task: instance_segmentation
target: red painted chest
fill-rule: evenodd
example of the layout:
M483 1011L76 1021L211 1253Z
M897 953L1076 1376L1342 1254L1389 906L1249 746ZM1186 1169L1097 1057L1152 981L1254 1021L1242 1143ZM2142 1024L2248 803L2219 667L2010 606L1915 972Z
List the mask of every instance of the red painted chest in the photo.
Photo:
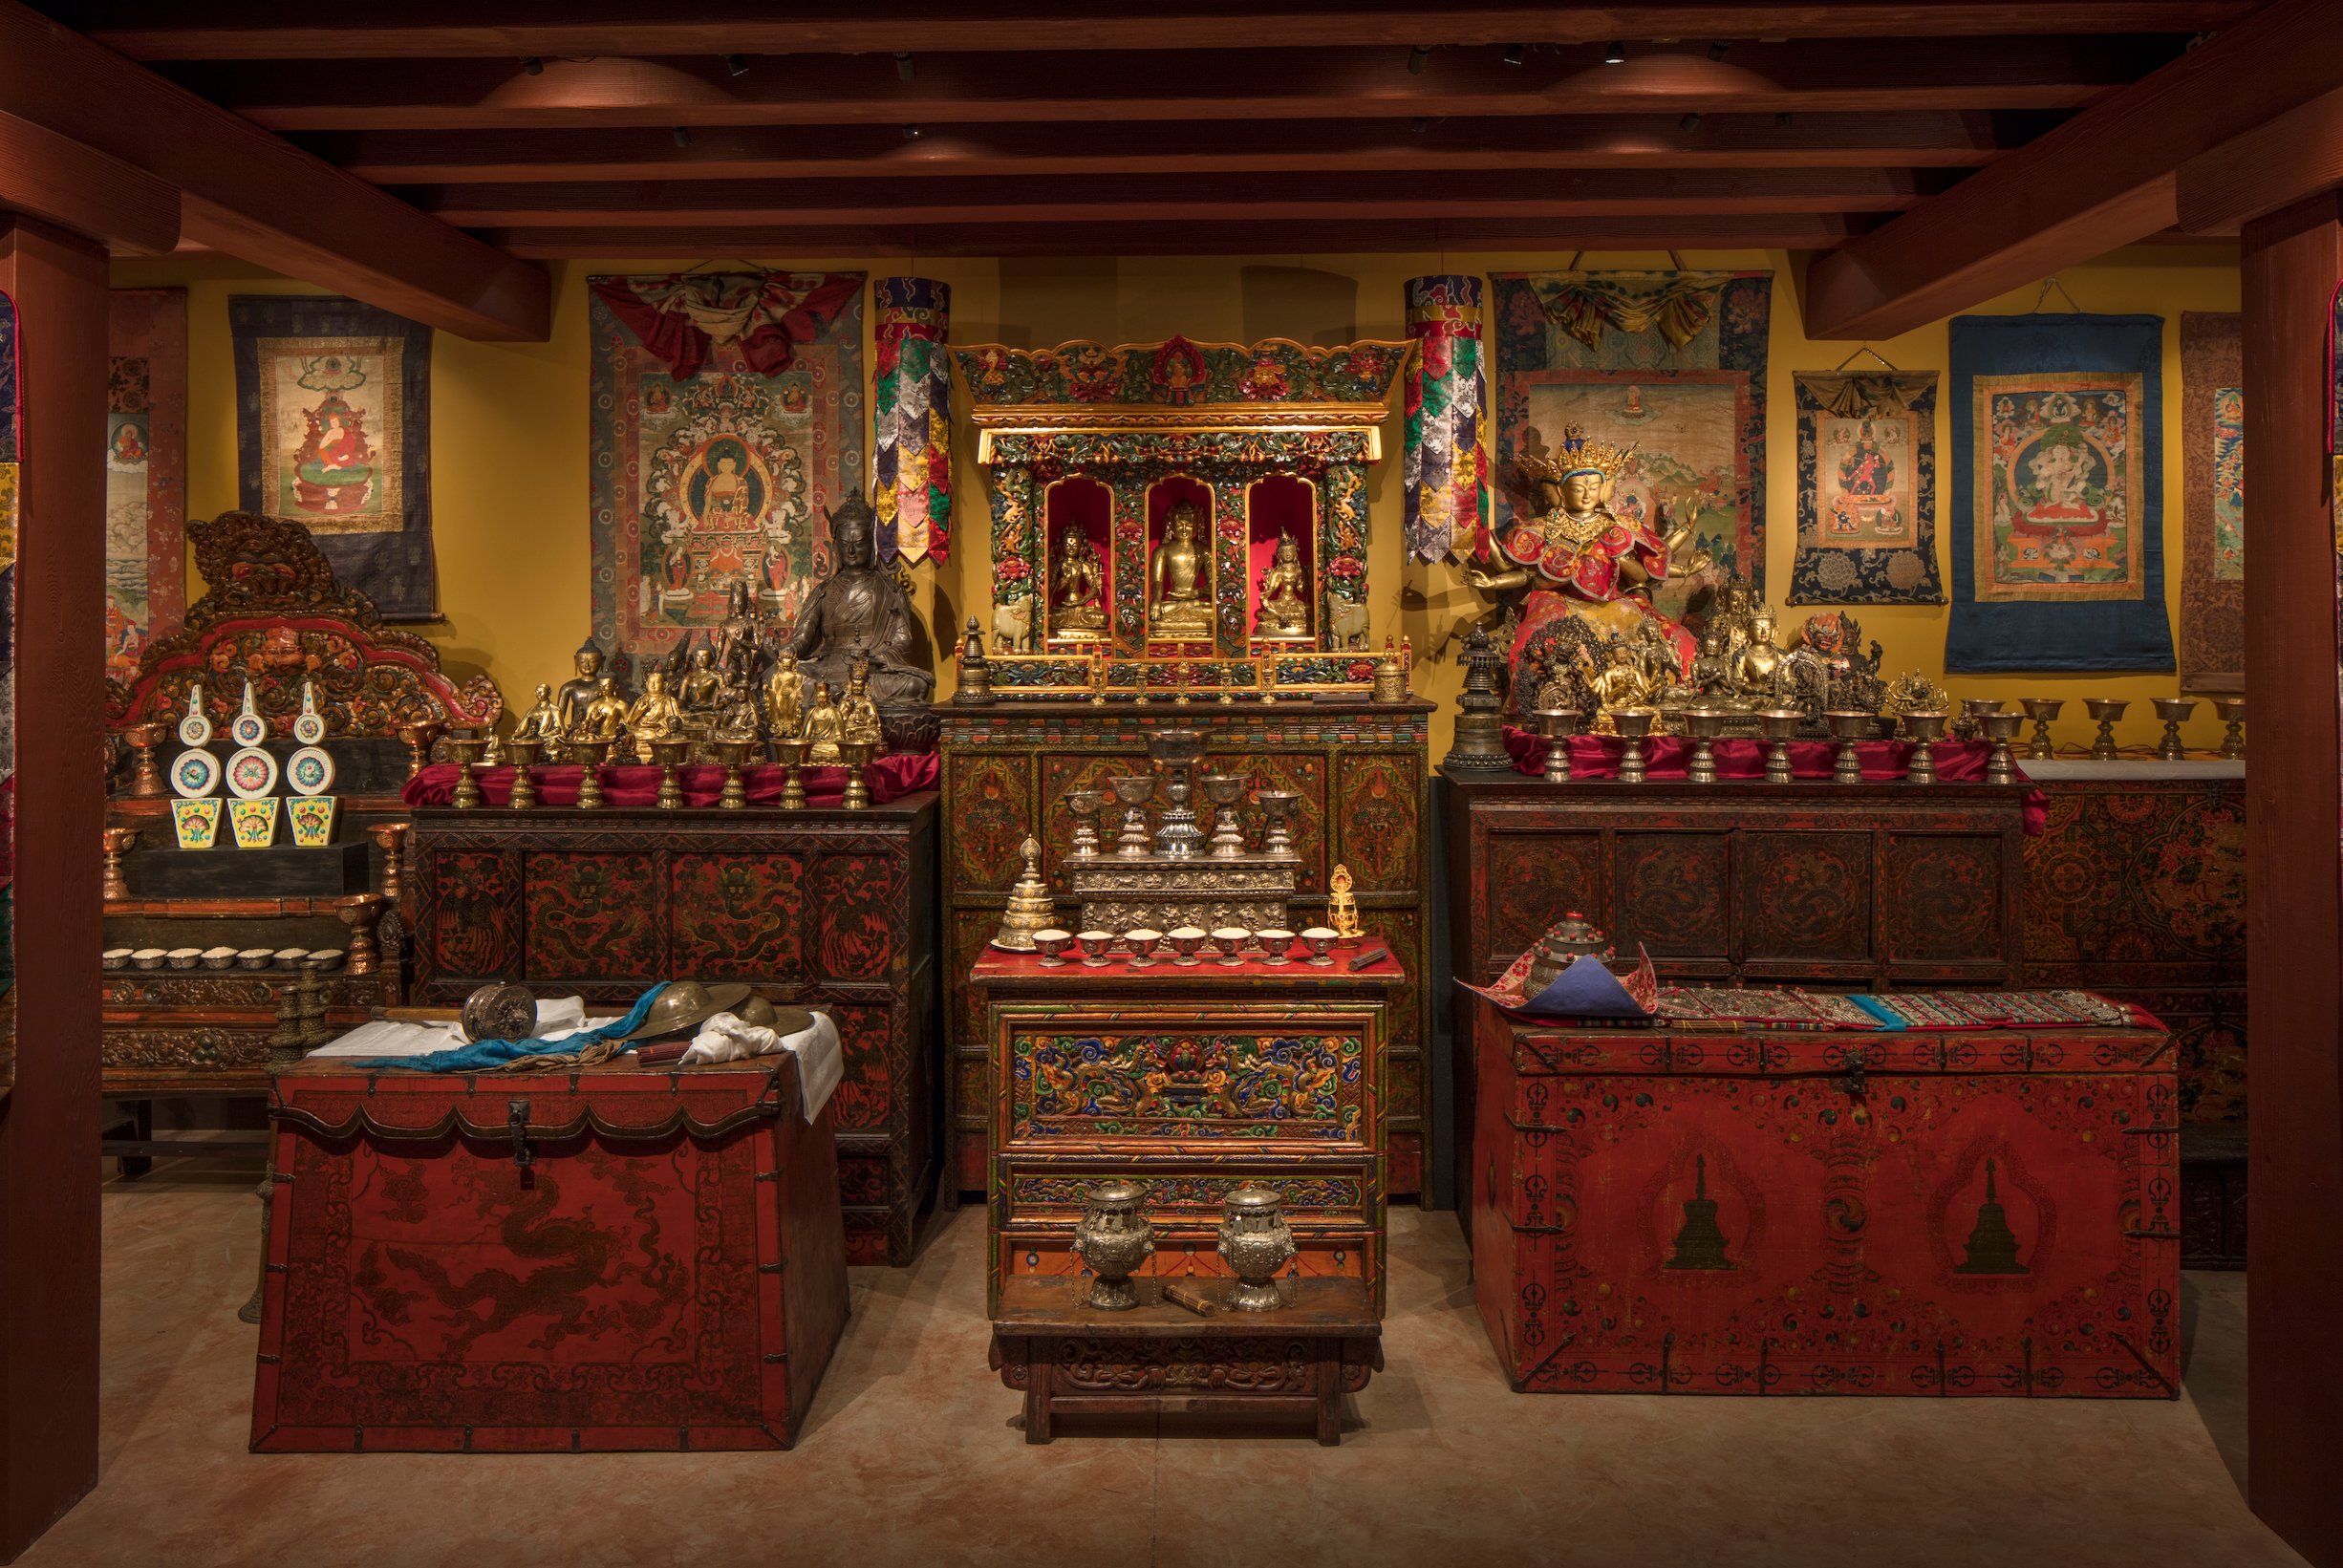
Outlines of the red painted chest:
M2180 1385L2176 1093L2171 1038L2160 1029L1736 1034L1528 1027L1480 1003L1473 1039L1481 1081L1470 1214L1478 1307L1510 1378L1523 1391L2174 1397Z
M843 1225L830 1108L806 1123L794 1058L669 1071L620 1065L521 1075L368 1073L317 1061L278 1074L270 1097L274 1182L251 1440L255 1451L677 1450L788 1447L798 1430L848 1314Z

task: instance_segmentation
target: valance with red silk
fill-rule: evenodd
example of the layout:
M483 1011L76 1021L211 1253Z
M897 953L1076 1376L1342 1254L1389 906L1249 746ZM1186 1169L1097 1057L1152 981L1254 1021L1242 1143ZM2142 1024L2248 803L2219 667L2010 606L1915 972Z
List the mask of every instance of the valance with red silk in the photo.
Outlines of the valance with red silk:
M590 288L679 380L696 375L705 362L712 345L736 341L745 363L762 375L777 375L791 365L795 345L814 339L859 293L863 276L770 272L595 277Z

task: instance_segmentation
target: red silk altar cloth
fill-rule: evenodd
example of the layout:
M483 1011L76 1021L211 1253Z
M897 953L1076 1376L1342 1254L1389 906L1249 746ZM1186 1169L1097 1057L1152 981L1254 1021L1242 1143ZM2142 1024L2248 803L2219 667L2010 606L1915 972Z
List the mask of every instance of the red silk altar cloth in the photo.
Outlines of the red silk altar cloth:
M902 797L936 787L940 770L935 754L892 754L868 763L864 772L874 805L885 805ZM606 807L655 806L663 770L656 764L613 764L602 766L603 799ZM410 806L451 805L458 777L456 763L430 763L402 786L401 799ZM574 806L583 776L582 764L540 764L531 769L540 805ZM677 768L685 806L710 808L719 804L725 771L720 764L690 764ZM842 802L848 778L845 767L808 767L799 770L810 807L836 806ZM746 799L750 805L778 805L785 784L785 769L779 764L747 764L742 771ZM507 765L479 771L478 777L486 806L503 807L509 803L515 769Z
M1938 782L1950 784L1984 781L1991 746L1984 741L1946 741L1934 743ZM1582 735L1570 738L1573 780L1590 781L1615 779L1623 741L1616 736ZM1719 739L1710 743L1720 780L1762 779L1771 742L1751 739ZM1884 782L1907 778L1912 742L1874 740L1856 743L1865 782ZM1685 778L1696 744L1688 738L1654 735L1644 741L1647 776L1653 780ZM1794 741L1787 746L1795 778L1829 780L1834 770L1838 745L1836 741ZM1507 726L1503 737L1516 772L1537 776L1543 771L1551 741L1516 727ZM2029 791L2024 807L2024 831L2029 837L2041 836L2047 827L2047 798L2039 788ZM2028 782L2021 767L2017 780Z

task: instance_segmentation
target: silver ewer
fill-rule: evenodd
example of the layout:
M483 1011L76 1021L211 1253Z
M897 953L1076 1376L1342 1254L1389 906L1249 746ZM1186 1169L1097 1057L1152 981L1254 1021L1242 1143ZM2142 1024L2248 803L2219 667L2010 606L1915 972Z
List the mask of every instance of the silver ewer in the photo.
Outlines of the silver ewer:
M1146 1189L1135 1183L1112 1180L1089 1189L1085 1214L1076 1228L1070 1250L1086 1263L1094 1277L1086 1303L1093 1308L1113 1311L1129 1310L1138 1304L1136 1290L1129 1278L1156 1251L1152 1227L1141 1212Z
M1237 1278L1229 1294L1229 1307L1240 1311L1267 1311L1282 1305L1276 1276L1296 1255L1296 1244L1281 1211L1282 1195L1277 1190L1249 1185L1232 1191L1225 1199L1223 1220L1218 1232L1217 1250Z

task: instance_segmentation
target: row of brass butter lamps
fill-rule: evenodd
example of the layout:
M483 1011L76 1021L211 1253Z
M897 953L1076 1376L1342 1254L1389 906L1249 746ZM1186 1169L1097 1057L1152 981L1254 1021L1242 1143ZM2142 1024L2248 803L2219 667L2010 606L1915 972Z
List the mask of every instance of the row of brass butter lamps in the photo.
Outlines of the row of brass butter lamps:
M2064 698L2021 698L2022 714L2005 712L2001 698L1964 698L1963 715L1990 744L1986 782L2005 784L2017 781L2011 744L2026 720L2035 725L2026 755L2029 760L2051 760L2055 754L2049 727L2061 712ZM1879 717L1862 711L1832 711L1822 717L1838 745L1832 781L1843 784L1862 782L1858 742L1876 734ZM1623 744L1616 777L1623 784L1643 784L1647 778L1644 743L1661 717L1655 709L1615 709L1610 716ZM1936 783L1933 746L1945 733L1949 716L1942 712L1906 712L1896 720L1913 748L1905 776L1910 784ZM1719 782L1712 745L1733 715L1721 709L1687 708L1683 715L1686 732L1695 744L1686 776L1694 784ZM1794 777L1788 747L1806 717L1795 709L1772 709L1756 713L1761 738L1768 742L1765 782L1789 784ZM1570 740L1580 732L1584 717L1576 709L1565 707L1534 712L1548 744L1544 782L1563 784L1571 780ZM2128 707L2128 699L2084 698L2097 730L2090 755L2099 761L2118 757L2112 728ZM2169 762L2185 759L2178 728L2195 710L2194 698L2153 698L2164 727L2157 755ZM2226 727L2220 757L2244 758L2245 698L2225 697L2212 699Z
M651 741L652 762L662 769L656 808L679 809L684 805L678 773L695 744L705 744L725 771L718 807L740 810L746 803L742 770L759 747L758 741L720 740L699 742L682 736ZM478 808L484 801L477 779L489 742L485 736L471 735L447 739L461 772L452 803L459 809ZM808 803L801 773L810 742L802 737L769 740L771 761L786 769L779 806L785 810L805 809ZM616 741L570 740L562 744L583 765L577 807L591 810L605 805L600 771ZM542 741L507 738L502 747L516 770L508 806L524 810L539 804L530 771L543 750ZM845 741L839 745L848 779L842 805L848 809L867 809L872 802L864 770L873 747L867 741ZM439 735L438 725L415 724L400 728L411 753L410 776L421 770Z

